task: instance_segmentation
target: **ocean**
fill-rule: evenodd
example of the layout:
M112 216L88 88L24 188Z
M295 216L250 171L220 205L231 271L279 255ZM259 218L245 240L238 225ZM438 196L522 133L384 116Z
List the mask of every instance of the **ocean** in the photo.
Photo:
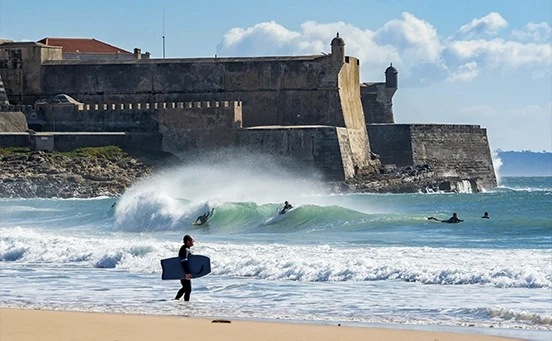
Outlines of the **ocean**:
M552 177L501 178L498 188L478 193L457 193L405 194L331 194L315 179L297 180L276 166L253 170L247 166L207 167L197 165L171 169L136 184L119 198L63 199L0 199L0 308L13 308L187 316L194 317L287 321L291 322L432 329L459 327L533 340L550 340L552 325ZM194 280L190 302L172 300L181 285L178 281L161 281L160 259L177 256L184 234L191 234L196 242L192 253L210 256L212 264L212 274ZM214 207L214 216L204 226L192 226L195 218ZM455 211L463 223L450 224L427 220L429 216L447 220ZM276 214L285 199L295 208L283 216ZM480 218L486 210L491 219Z

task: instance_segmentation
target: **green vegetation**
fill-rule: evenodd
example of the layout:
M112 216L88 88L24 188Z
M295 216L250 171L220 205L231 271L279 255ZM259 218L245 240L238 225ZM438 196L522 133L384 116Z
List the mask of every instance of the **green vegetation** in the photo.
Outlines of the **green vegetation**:
M76 149L72 151L68 152L61 152L55 151L49 154L53 156L63 156L71 158L85 157L102 158L110 159L114 158L116 159L129 157L129 154L117 146L106 146L104 147L89 147ZM31 154L31 149L24 147L9 147L5 148L0 148L0 156L11 155L15 154L18 155L27 155Z
M26 147L8 147L4 148L0 148L0 156L10 155L14 154L19 155L26 155L30 154L30 149Z
M118 146L106 146L104 147L91 147L79 148L69 152L54 152L53 155L61 155L72 158L79 157L83 157L104 158L108 159L117 158L124 158L130 156Z

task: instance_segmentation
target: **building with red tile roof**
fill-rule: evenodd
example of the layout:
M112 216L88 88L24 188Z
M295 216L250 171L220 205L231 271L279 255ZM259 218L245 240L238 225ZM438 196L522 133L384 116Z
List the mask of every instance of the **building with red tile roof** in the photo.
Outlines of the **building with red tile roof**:
M93 60L116 59L133 59L142 57L140 49L135 49L133 53L120 48L92 38L53 38L47 37L37 41L40 43L51 46L58 46L62 47L63 60ZM147 53L142 56L148 58L150 54ZM135 55L137 54L141 55L138 57Z

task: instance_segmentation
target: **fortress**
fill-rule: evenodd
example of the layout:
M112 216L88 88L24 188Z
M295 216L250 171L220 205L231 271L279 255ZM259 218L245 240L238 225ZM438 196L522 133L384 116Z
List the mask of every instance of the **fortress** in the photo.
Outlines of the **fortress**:
M241 148L293 159L306 171L320 171L328 181L347 181L366 175L382 173L386 167L426 165L433 170L436 187L446 190L457 190L466 183L475 191L496 187L496 180L485 129L476 125L394 124L392 98L398 87L398 72L392 65L385 70L385 82L360 83L360 60L345 55L345 41L338 34L331 42L331 54L285 57L154 59L137 49L133 52L88 55L65 51L66 46L53 46L38 42L0 42L0 86L3 80L5 95L0 88L0 146L31 144L36 149L70 150L79 147L115 144L123 147L165 151L186 157L203 151L224 148ZM29 136L24 125L37 132Z

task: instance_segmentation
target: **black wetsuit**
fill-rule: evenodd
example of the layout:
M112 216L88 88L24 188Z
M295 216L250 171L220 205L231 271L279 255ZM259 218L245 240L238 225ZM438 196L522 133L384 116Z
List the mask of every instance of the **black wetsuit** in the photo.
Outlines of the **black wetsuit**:
M449 223L457 223L462 222L464 221L456 217L452 217L447 220L443 220L440 222Z
M200 216L196 219L196 223L198 223L198 220L200 224L204 224L208 219L209 215L207 214L203 214L205 215Z
M438 221L445 223L457 223L462 222L464 221L456 217L452 217L447 220L440 220L436 218L432 217L428 217L427 219L429 220L433 220Z
M288 213L286 212L293 208L294 207L290 204L286 204L288 205L285 205L283 209L279 212L279 214L283 214Z
M192 289L191 280L181 279L181 283L182 287L178 292L175 298L178 301L184 294L184 300L189 302ZM190 271L188 266L187 257L191 254L189 248L184 245L179 249L179 258L181 259L181 263L185 273L190 275Z

